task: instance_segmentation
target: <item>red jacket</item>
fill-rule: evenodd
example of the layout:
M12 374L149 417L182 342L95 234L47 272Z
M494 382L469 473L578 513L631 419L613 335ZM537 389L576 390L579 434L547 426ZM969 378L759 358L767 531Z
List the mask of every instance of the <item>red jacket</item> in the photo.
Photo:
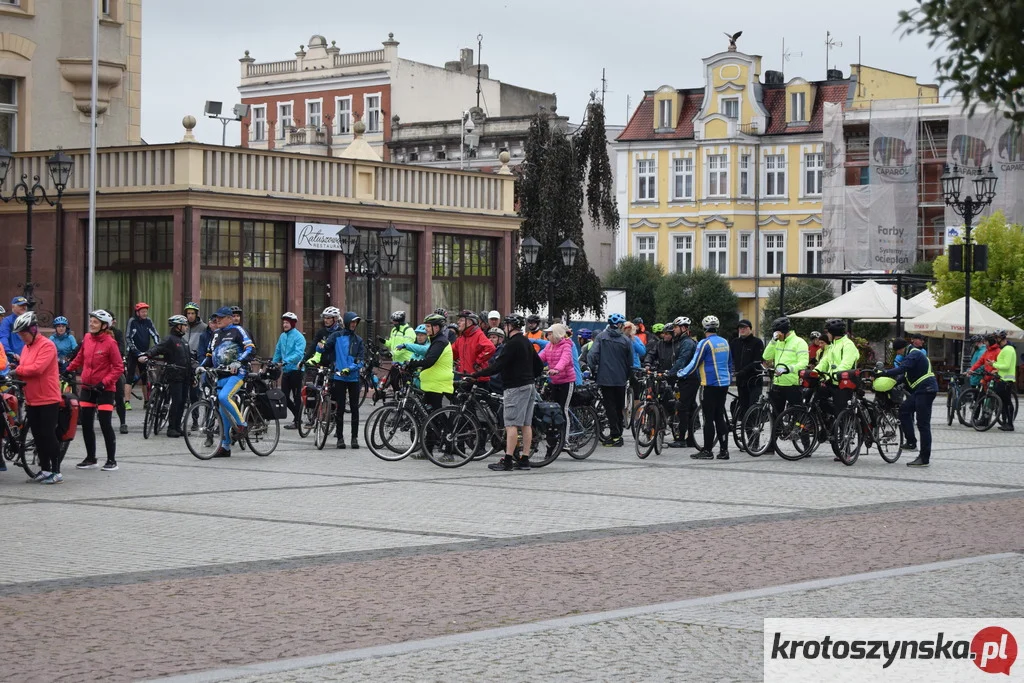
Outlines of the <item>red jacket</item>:
M453 345L453 356L455 364L455 371L460 373L469 374L486 367L489 359L496 352L493 344L486 336L479 326L474 325L469 327L458 337Z
M19 365L16 372L17 378L26 382L23 390L26 404L30 406L43 406L63 402L59 384L57 353L55 344L38 333L31 344L26 344L21 352Z
M987 369L991 370L991 365L997 358L1001 349L998 343L993 345L988 346L984 353L974 365L970 369L971 373L978 371L983 367Z
M108 332L97 334L89 333L83 336L81 348L75 357L67 367L68 372L73 372L81 368L81 382L83 387L90 385L103 384L106 391L113 391L118 378L124 371L123 363L118 345L112 334Z

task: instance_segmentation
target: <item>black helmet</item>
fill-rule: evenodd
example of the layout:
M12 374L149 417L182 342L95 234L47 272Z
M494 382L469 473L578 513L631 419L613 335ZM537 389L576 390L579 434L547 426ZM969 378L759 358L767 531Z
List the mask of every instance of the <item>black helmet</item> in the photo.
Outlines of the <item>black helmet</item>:
M791 329L791 324L790 319L785 315L774 320L772 324L772 332L779 332L788 333Z
M426 324L442 327L446 324L446 318L440 314L435 313L426 316L423 320L423 323Z
M644 321L642 317L637 317L632 320L633 324L638 326L643 325L644 325Z
M825 328L831 335L843 335L846 331L846 323L841 319L831 319L825 322Z
M397 310L391 314L390 318L393 323L400 324L404 324L406 321L406 311Z
M542 320L540 315L536 314L531 314L526 318L526 322L539 324ZM506 321L513 316L506 316ZM514 316L521 319L521 316Z
M241 315L242 313L242 309L240 306L234 305L236 306L231 306L231 313L234 315Z
M515 314L509 314L503 320L503 325L507 325L516 329L522 329L525 324L525 320L521 315ZM539 316L535 316L539 319Z
M444 308L438 308L434 310L434 314L439 315L446 318L448 314L446 309Z

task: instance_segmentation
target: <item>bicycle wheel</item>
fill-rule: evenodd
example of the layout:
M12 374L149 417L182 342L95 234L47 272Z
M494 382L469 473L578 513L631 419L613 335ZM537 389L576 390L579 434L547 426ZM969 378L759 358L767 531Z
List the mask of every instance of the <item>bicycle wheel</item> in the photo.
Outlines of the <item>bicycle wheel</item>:
M462 466L471 461L481 439L479 424L475 417L457 406L447 406L434 411L427 418L422 428L421 445L428 459L436 465L446 468L454 468Z
M361 407L364 403L367 397L373 393L373 383L370 375L364 375L360 381L360 388L358 406Z
M220 445L222 434L222 426L215 401L201 400L192 404L185 413L185 424L188 428L184 433L186 445L194 457L203 460L210 460Z
M331 431L333 417L331 409L331 402L320 397L317 402L317 411L313 425L314 446L319 450L323 450Z
M960 393L954 386L952 382L956 380L952 380L946 394L946 402L947 426L951 426L956 413L957 405Z
M565 446L566 440L566 425L558 426L546 425L535 419L533 423L533 441L531 445L530 463L532 468L540 468L550 464L556 460Z
M784 459L790 461L799 460L810 455L818 446L818 431L819 427L811 409L803 404L786 408L774 421L775 452Z
M990 391L984 394L981 398L974 403L971 422L974 429L979 432L989 431L997 422L1002 411L1002 401L999 396Z
M961 425L972 427L973 411L974 405L978 398L979 392L976 387L961 392L957 407L957 418Z
M610 438L611 434L610 425L605 408L601 402L598 402L594 405L598 415L598 428L599 440L602 442L607 442Z
M151 434L155 435L157 432L157 417L158 413L155 401L150 401L145 410L143 425L143 433L144 439L148 439ZM153 398L159 398L159 390L155 390L153 393L157 395Z
M410 455L417 446L419 441L420 428L411 412L396 406L383 406L373 412L367 420L364 429L364 439L375 456L386 461L398 461Z
M844 465L852 466L858 458L863 441L859 416L854 410L844 409L836 419L833 429L833 438L838 450L837 454Z
M646 404L642 408L638 418L635 440L635 452L639 459L646 459L655 448L657 440L657 435L660 430L659 420L656 407L650 404Z
M317 412L319 397L315 397L310 401L304 403L301 411L297 430L300 437L305 438L312 432Z
M568 452L571 457L578 460L583 460L590 456L596 448L598 441L598 419L596 411L590 406L580 406L569 409L569 431L567 437Z
M741 421L741 432L744 446L747 453L753 457L759 457L769 451L773 446L774 424L771 405L765 402L760 402L747 410Z
M266 419L252 404L248 404L242 416L248 426L244 438L250 450L259 457L266 457L273 453L279 443L280 433L280 422L277 418Z
M888 463L895 463L900 457L902 450L902 438L899 420L895 414L880 410L873 433L873 437L877 449L881 457Z

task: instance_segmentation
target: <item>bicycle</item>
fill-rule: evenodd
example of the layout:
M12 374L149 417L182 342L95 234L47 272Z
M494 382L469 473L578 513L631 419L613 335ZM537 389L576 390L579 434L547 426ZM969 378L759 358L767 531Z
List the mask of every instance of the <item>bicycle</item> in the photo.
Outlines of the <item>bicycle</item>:
M774 419L773 426L776 453L785 460L794 461L810 456L822 442L829 441L836 456L840 455L832 434L834 419L833 410L824 408L824 404L829 400L826 394L826 388L821 380L829 377L814 371L800 370L801 385L808 391L807 403L788 407Z
M316 368L312 382L306 382L300 392L302 404L298 429L300 437L304 438L313 433L314 443L318 450L322 450L333 428L334 416L334 406L330 391L330 368L322 366Z
M572 458L579 460L583 460L589 457L597 447L599 436L598 423L599 419L597 411L592 407L593 395L581 388L577 390L575 386L566 411L566 421L564 438L567 451ZM541 394L546 397L546 388L550 386L550 380L545 378Z
M164 378L165 371L169 369L183 369L160 361L150 360L146 365L148 383L150 387L150 398L145 407L143 430L143 439L148 439L150 434L157 435L164 429L169 416L170 406L170 398Z
M24 381L7 378L0 378L0 399L3 405L4 418L0 423L0 457L13 465L21 467L31 480L40 473L33 467L38 465L38 458L35 447L34 439L30 438L30 426L26 415L23 391ZM59 456L62 461L71 443L71 441L59 441Z
M963 411L963 405L969 405L973 402L976 391L969 387L965 387L967 380L966 376L956 372L942 373L942 378L947 380L948 384L946 398L946 408L947 426L951 426L955 416L962 426L967 424ZM967 414L971 414L968 409Z
M733 435L739 449L746 452L753 457L758 457L775 448L775 440L774 423L775 413L771 400L772 393L780 389L771 381L775 374L773 370L764 368L751 377L748 383L751 387L756 382L762 384L759 399L746 410L744 414L734 421Z
M902 449L901 431L897 416L892 412L882 409L877 402L865 400L865 389L871 385L872 380L870 370L841 373L841 381L852 381L856 383L856 388L848 406L837 415L833 428L834 439L838 449L837 455L844 465L851 466L857 461L862 447L866 445L869 450L873 444L883 459L888 463L893 464L899 459Z
M260 412L256 399L257 392L268 387L275 370L279 371L279 366L268 364L259 373L246 375L242 387L235 396L239 412L247 426L240 435L237 427L230 430L230 445L238 444L244 451L246 447L258 456L265 457L273 453L279 443L280 433L280 422L276 417L268 418ZM220 444L222 428L219 412L219 397L214 393L210 398L202 398L188 407L184 422L190 428L184 432L186 444L189 450L197 459L208 460L212 458ZM220 378L233 375L228 370L200 368L196 372Z
M662 394L668 389L666 380L669 375L647 369L644 374L640 408L634 421L635 451L639 459L646 459L652 451L659 455L663 451L666 430L671 429L670 419L661 400Z
M413 454L420 444L421 425L426 422L429 412L422 400L423 392L414 387L414 375L394 367L389 375L389 383L394 391L393 400L388 400L369 415L364 423L364 440L373 454L380 459L391 462L400 460Z
M1003 403L1001 398L997 395L992 386L992 381L998 379L997 374L985 371L971 410L970 424L976 431L981 432L987 431L1002 420Z

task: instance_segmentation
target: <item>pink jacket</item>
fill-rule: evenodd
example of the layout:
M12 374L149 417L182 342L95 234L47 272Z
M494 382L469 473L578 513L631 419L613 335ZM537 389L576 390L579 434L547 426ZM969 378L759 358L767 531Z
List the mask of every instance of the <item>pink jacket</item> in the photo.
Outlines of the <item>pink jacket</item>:
M21 353L21 361L17 369L17 378L26 382L23 390L26 404L30 406L40 406L63 402L59 386L57 352L55 344L38 333L31 344L26 344Z
M549 343L539 354L541 360L545 361L551 370L558 370L557 374L551 375L550 380L552 384L563 384L575 382L576 376L574 365L572 359L572 347L573 341L567 337L556 343Z

